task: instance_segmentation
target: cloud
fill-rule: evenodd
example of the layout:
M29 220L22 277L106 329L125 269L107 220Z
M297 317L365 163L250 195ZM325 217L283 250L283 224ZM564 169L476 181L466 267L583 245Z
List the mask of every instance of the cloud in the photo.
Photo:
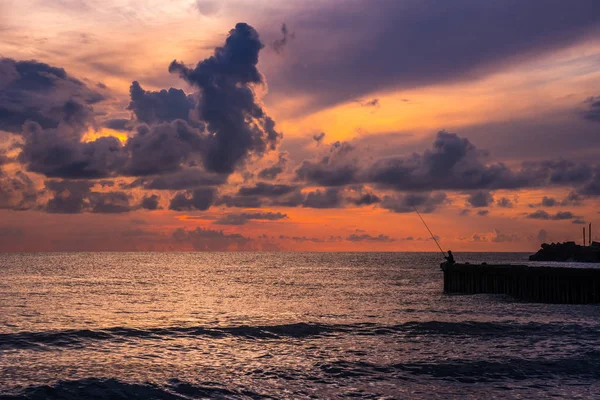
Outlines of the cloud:
M513 208L514 206L513 202L510 199L503 197L499 199L498 199L496 203L497 206L501 208Z
M455 134L442 131L437 134L431 150L427 150L422 154L414 154L408 157L389 157L377 160L371 165L367 167L362 180L378 184L398 190L462 190L504 188L513 188L523 186L528 183L528 178L515 173L503 164L497 164L485 165L482 154L468 139L462 138Z
M529 207L533 208L541 206L542 207L552 207L563 206L576 205L580 205L583 199L579 193L572 191L561 201L553 197L544 196L539 204L529 204Z
M349 154L355 150L354 146L346 142L341 142L337 141L331 146L328 154L318 160L304 160L295 172L297 181L303 181L316 184L322 186L340 186L352 183L356 181L356 175L358 171L357 159L349 158Z
M306 197L302 205L303 207L314 208L335 208L341 206L342 199L340 195L339 189L335 188L328 188L324 190L318 189L312 192L307 193Z
M177 229L173 234L173 239L178 243L190 243L195 251L216 251L239 250L243 250L248 249L248 245L252 242L252 239L236 233L228 234L221 231L214 230L197 227L195 230L185 230L181 228Z
M487 191L479 191L474 193L473 193L468 197L467 201L472 207L476 208L487 207L493 204L494 199L491 193Z
M264 182L259 182L252 186L242 186L235 195L223 195L217 200L217 205L226 205L227 207L256 208L269 204L273 205L295 207L300 205L304 202L306 195L302 194L299 186L283 184L275 184Z
M326 135L324 132L319 132L321 133L315 134L312 136L313 140L319 145L321 144Z
M200 90L200 99L196 110L200 119L206 123L209 134L206 139L203 161L207 170L215 172L230 173L252 154L259 155L275 148L281 136L275 129L275 124L256 101L252 85L263 84L263 79L257 67L260 50L264 47L257 32L250 26L244 23L238 23L234 29L230 31L224 46L215 48L214 55L197 64L195 68L189 68L177 61L173 61L169 67L170 73L176 73L186 81Z
M196 0L194 4L195 8L204 16L210 16L214 15L218 13L220 9L220 5L218 0Z
M600 96L595 97L590 97L584 102L588 105L588 109L584 113L584 118L591 121L600 122Z
M129 107L142 124L137 126L124 145L115 137L101 137L93 141L83 141L84 136L94 124L92 104L102 99L80 82L69 77L64 70L33 62L24 64L2 59L4 68L15 73L4 79L0 102L2 108L2 97L15 91L46 100L44 93L57 87L61 90L60 110L54 107L46 111L54 119L49 123L42 118L34 118L39 122L27 122L22 134L24 139L19 160L29 170L54 178L77 179L93 179L117 176L144 176L172 174L185 168L202 165L207 172L229 174L251 156L259 156L276 147L281 135L275 131L274 121L268 117L255 99L253 85L264 83L256 67L259 51L263 46L253 28L245 24L238 24L229 34L224 47L218 47L213 56L199 63L195 69L189 69L180 63L172 62L170 69L201 90L196 96L187 96L182 90L173 88L156 92L146 91L135 81L130 88L131 101ZM131 129L134 123L123 120L110 120L104 123L119 129ZM285 161L281 160L279 164L263 173L263 177L275 177ZM45 103L32 103L31 107L39 114L48 103L52 104L52 98ZM197 102L196 115L203 121L189 121L193 101ZM174 186L162 179L162 187ZM158 186L158 179L149 186Z
M0 209L17 210L27 210L35 207L38 199L38 192L33 181L29 177L28 175L21 171L17 171L14 175L10 175L4 172L0 168Z
M363 107L373 107L378 108L380 105L380 100L377 98L372 98L374 99L363 101L365 100L354 100Z
M559 202L554 198L544 196L541 202L541 205L545 207L553 207L559 205Z
M92 118L91 105L104 99L103 94L89 88L82 82L68 75L64 69L55 67L35 61L18 61L8 58L0 58L0 130L18 133L26 121L32 121L37 123L43 128L57 128L60 123L79 124Z
M130 131L133 129L132 124L133 120L117 118L115 119L110 119L103 122L102 125L107 128L115 130L126 131Z
M510 234L504 233L495 228L493 233L474 233L471 237L465 238L461 238L461 240L466 240L472 242L486 242L499 243L514 242L518 242L520 239L519 235L510 233Z
M131 101L127 109L133 111L138 121L150 124L160 122L169 122L177 119L188 120L190 111L193 109L194 102L180 89L172 88L155 92L144 90L137 81L133 81L130 87L130 95Z
M287 214L285 214L278 212L245 212L247 213L227 214L213 222L214 224L227 225L243 225L253 220L268 221L273 221L280 220L288 218Z
M350 144L337 142L331 148L329 154L322 157L303 161L296 171L296 180L320 186L341 186L359 183L375 185L381 188L412 192L442 190L453 190L457 191L474 190L516 189L528 187L564 186L577 187L590 181L594 170L590 165L563 160L549 160L523 163L520 169L512 169L502 163L486 163L487 152L480 150L467 139L445 131L439 131L436 136L431 149L408 156L390 156L372 160L359 158L360 151ZM592 186L587 192L595 192Z
M419 212L426 213L430 213L436 210L440 206L447 203L448 199L445 193L438 193L434 194L408 194L401 196L385 196L381 203L381 207L397 213L407 213L414 212L416 207Z
M580 218L576 216L571 212L567 211L559 211L554 214L550 214L543 210L538 210L533 213L527 214L527 218L531 219L552 220L566 220Z
M280 153L278 158L278 162L272 166L261 170L258 174L258 178L266 180L273 180L280 174L284 171L287 161L286 157L287 153Z
M71 214L87 212L98 213L123 213L133 210L129 203L129 196L124 192L96 192L91 190L95 183L83 180L75 181L62 180L62 181L53 180L45 182L46 189L53 193L53 197L49 199L44 209L50 213L58 213Z
M577 194L585 196L600 196L600 166L595 171L593 176L591 180L581 187L576 193Z
M207 186L218 186L226 183L228 176L224 174L209 173L200 168L185 168L179 171L151 177L139 178L127 185L128 188L141 187L148 190L181 190Z
M284 22L281 28L282 37L281 38L276 40L271 43L271 48L278 54L282 54L289 40L295 38L295 34L293 33L289 33L287 26Z
M365 241L370 242L386 242L388 243L397 240L386 235L380 234L376 236L372 236L369 234L364 233L362 234L352 234L345 238L347 241L356 242L361 242Z
M359 197L357 197L349 198L348 201L358 206L368 205L372 205L381 202L381 198L373 193L368 192L366 193L360 193Z
M518 235L516 234L506 234L501 232L497 229L494 229L494 234L491 238L491 242L501 243L504 242L518 242L520 239Z
M80 134L79 130L64 126L44 130L37 122L26 122L22 133L24 140L18 159L30 171L40 173L48 177L75 179L92 179L112 176L126 164L128 157L118 139L112 136L99 138L91 142L81 142L78 136Z
M478 210L477 213L480 216L487 216L489 214L489 210Z
M170 210L180 211L197 210L205 211L215 202L216 196L216 190L212 188L201 188L177 193L171 200L169 206Z
M146 196L142 199L141 204L140 203L141 208L148 210L155 210L159 209L159 196L155 194L151 194L153 195Z
M308 7L291 21L303 35L297 39L294 53L283 70L272 79L274 89L288 93L313 96L309 105L314 109L361 97L373 92L396 89L407 89L441 83L476 79L517 63L569 46L598 32L600 7L596 0L582 0L577 6L566 9L562 0L543 0L492 2L465 0L454 1L451 6L441 6L437 0L411 0L400 2L393 0L379 0L376 7L367 0L349 3L340 1L320 3L318 7ZM473 41L473 31L478 37Z
M237 195L244 196L250 196L273 197L279 197L296 191L299 189L298 186L283 184L272 184L264 182L259 182L252 186L245 186L240 188Z
M124 213L132 210L129 203L129 195L124 192L92 192L88 194L88 198L92 214L93 213Z
M281 240L290 240L296 242L310 242L314 243L337 242L343 239L339 236L330 236L327 238L322 238L302 236L296 236L280 235L278 238Z
M129 154L129 160L123 171L125 175L141 176L175 172L181 169L183 165L196 155L205 151L206 137L201 129L192 127L182 120L175 120L171 122L165 122L155 125L141 125L136 128L136 134L128 139L124 148Z

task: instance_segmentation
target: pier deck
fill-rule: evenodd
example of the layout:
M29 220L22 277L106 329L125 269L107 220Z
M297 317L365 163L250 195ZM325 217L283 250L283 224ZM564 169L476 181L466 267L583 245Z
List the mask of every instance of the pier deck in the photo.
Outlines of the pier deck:
M600 268L535 267L522 265L476 264L452 264L442 263L441 267L444 274L444 292L449 293L476 294L481 293L506 294L525 301L551 303L577 304L600 303Z

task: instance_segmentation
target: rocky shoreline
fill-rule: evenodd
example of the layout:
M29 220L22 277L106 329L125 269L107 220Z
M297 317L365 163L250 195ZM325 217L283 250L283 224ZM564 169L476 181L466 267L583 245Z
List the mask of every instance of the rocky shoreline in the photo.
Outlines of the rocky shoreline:
M583 262L600 263L600 242L594 242L589 246L582 246L572 242L555 243L549 244L543 243L540 250L536 254L529 256L529 261L545 261L568 262Z

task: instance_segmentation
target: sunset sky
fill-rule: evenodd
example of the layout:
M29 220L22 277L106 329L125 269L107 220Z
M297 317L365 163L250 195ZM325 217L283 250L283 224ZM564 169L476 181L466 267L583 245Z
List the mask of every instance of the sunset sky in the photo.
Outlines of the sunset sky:
M444 248L456 251L535 251L543 241L582 240L582 227L595 223L594 238L600 241L600 4L598 0L435 1L431 0L170 0L5 0L0 3L0 251L157 250L410 251L438 251L413 208L418 208Z

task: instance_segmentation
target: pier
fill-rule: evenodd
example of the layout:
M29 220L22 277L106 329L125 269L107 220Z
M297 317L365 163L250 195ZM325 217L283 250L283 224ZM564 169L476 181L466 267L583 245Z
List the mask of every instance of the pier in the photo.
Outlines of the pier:
M454 264L442 263L441 268L444 274L444 292L449 293L476 294L482 293L497 294L506 294L525 301L533 302L571 304L581 304L600 303L600 268L537 267L521 265L467 264Z

